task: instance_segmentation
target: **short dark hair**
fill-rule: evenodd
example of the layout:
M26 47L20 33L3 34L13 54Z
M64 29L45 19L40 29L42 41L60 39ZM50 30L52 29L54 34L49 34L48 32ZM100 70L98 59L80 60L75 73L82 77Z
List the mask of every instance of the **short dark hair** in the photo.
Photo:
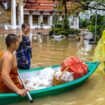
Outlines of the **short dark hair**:
M8 47L12 46L10 45L14 43L18 40L19 37L15 34L8 34L6 38L6 41L5 42L7 47Z
M23 29L27 27L28 26L30 25L26 23L23 23L21 27Z

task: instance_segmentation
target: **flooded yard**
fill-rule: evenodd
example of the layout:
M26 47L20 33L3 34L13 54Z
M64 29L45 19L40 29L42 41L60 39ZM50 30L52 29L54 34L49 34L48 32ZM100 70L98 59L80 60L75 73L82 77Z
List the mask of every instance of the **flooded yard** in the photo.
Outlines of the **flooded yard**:
M89 45L87 41L85 39L84 44L71 38L72 39L65 39L60 41L56 41L52 39L51 40L48 36L44 36L41 40L42 41L37 40L33 40L33 52L32 63L32 67L39 67L52 65L57 64L61 64L62 61L66 58L70 56L76 56L80 57L83 61L91 61L92 59L95 46ZM105 85L104 83L105 79L104 75L96 74L94 73L83 85L76 89L72 91L54 96L50 96L43 98L39 99L35 99L33 105L104 105L105 103ZM0 38L0 50L4 49L5 47L4 42L4 38L2 35ZM12 105L23 105L23 104L27 105L31 105L27 100L26 102L18 103L19 104L15 103Z

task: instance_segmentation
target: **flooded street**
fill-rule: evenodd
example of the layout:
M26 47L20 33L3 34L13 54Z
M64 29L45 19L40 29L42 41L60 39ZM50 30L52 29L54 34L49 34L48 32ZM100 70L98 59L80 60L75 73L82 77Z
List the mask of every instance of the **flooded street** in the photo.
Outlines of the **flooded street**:
M44 98L34 100L34 103L32 105L104 105L105 101L105 94L104 90L105 88L105 84L103 84L105 79L105 77L104 77L101 75L94 75L90 77L85 83L86 84L84 84L78 88L72 91L65 93L63 93L59 95L46 97ZM25 102L17 104L11 104L14 105L23 105L23 104L27 105L31 105L28 101L26 102Z
M74 39L67 39L60 41L56 41L52 39L50 39L46 36L44 36L44 41L43 39L42 43L40 43L33 41L33 51L32 66L43 66L50 65L59 64L66 58L70 56L77 56L81 58L82 60L87 61L92 59L93 49L91 45L87 46L84 49L84 45L82 46L81 47L81 43L80 43ZM89 50L90 47L91 49L92 50L88 51L85 50Z
M61 64L62 61L66 58L70 56L76 56L80 57L83 61L91 61L92 59L94 50L94 46L90 45L88 45L88 41L86 41L85 39L84 44L72 38L73 39L65 39L60 41L56 41L47 37L48 36L43 36L41 40L33 40L33 54L32 63L32 67L39 67L52 65L57 64ZM105 103L105 85L104 83L105 79L104 75L97 74L93 74L83 85L76 89L72 91L54 96L50 96L43 98L39 99L35 99L33 104L32 105L104 105ZM4 49L4 39L2 35L0 38L0 50ZM25 102L19 103L15 103L11 105L23 105L23 104L27 105L31 105L28 101L28 100Z

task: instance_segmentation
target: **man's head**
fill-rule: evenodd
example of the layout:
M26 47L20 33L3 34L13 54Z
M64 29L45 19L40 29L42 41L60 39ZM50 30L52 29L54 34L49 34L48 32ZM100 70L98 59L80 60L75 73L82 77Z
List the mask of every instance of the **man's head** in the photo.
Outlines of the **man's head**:
M7 48L12 48L13 50L17 50L19 46L20 43L19 38L17 35L13 34L9 34L6 38L6 41L5 41Z
M26 34L29 33L30 29L30 26L28 24L24 23L23 25L22 23L21 29L22 27L22 31Z

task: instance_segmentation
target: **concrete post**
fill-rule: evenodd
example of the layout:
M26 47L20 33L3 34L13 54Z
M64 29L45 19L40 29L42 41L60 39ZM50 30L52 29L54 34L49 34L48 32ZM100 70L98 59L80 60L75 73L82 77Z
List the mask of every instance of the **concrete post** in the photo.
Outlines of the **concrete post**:
M16 29L16 0L12 0L11 3L11 19L12 29Z

